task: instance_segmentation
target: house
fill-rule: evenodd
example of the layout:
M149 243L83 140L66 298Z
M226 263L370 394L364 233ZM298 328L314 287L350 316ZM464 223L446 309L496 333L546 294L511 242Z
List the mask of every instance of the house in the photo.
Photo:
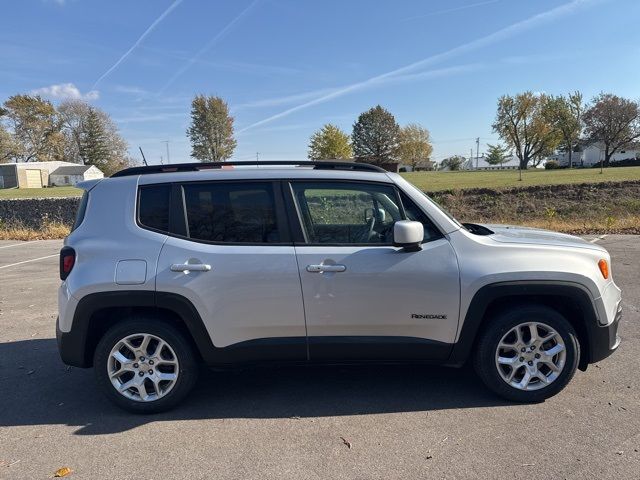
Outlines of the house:
M74 186L78 183L87 180L104 178L104 174L97 167L89 165L74 165L60 166L49 174L49 184L52 186Z
M578 145L577 149L572 154L572 166L577 167L591 167L599 164L601 160L604 160L605 153L604 145L598 142ZM611 162L617 162L622 160L635 159L640 158L640 144L630 144L627 148L619 150L612 155ZM550 159L556 160L560 166L565 167L569 165L569 157L568 152L559 152Z
M102 172L95 167L80 165L74 163L61 161L51 161L47 162L25 162L0 164L0 188L39 188L57 185L75 185L79 180L74 183L70 183L72 177L78 174L71 174L63 175L59 182L52 181L51 178L55 171L61 168L74 168L78 167L86 170L78 175L85 177L82 179L103 178ZM64 183L64 176L69 176L69 182Z

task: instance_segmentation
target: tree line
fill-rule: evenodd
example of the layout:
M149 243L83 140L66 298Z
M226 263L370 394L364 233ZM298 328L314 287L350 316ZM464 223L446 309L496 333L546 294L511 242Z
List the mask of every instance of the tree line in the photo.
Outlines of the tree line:
M640 139L640 103L609 93L601 93L593 98L590 103L584 103L582 94L576 91L567 95L536 94L530 91L514 95L505 95L499 98L495 121L492 126L494 132L498 134L505 145L489 145L488 163L500 164L504 160L507 151L513 151L519 160L520 168L525 169L531 164L536 165L557 151L567 153L569 167L573 166L573 154L583 144L598 143L602 146L604 157L603 162L604 166L609 166L612 156L617 152L631 146Z
M334 124L326 124L311 136L308 151L308 158L312 160L350 160L365 161L379 165L391 162L399 162L413 167L432 168L431 155L433 150L428 129L413 122L401 128L389 111L378 105L360 115L354 125L350 136ZM192 148L191 157L203 161L224 161L231 158L237 143L234 137L234 120L225 101L219 97L197 95L192 102L191 113L191 122L186 134L190 138Z
M49 101L37 95L18 94L7 99L0 107L0 162L65 161L95 166L108 175L134 164L127 152L128 145L120 134L116 125L106 112L81 100L65 100L56 107Z

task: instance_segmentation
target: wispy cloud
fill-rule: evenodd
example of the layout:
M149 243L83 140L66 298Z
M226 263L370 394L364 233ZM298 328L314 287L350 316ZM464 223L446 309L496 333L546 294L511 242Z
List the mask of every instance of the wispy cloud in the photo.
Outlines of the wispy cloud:
M142 88L137 86L123 85L117 85L112 89L119 93L129 94L134 95L145 95L149 93L148 91Z
M108 69L97 79L92 88L96 88L99 83L116 69L142 42L164 19L168 15L184 0L175 0L144 32L124 54Z
M169 87L183 74L189 69L198 61L200 57L208 51L219 41L246 15L257 5L260 0L253 0L251 4L247 7L221 30L202 48L181 67L169 80L162 88L159 93L163 93Z
M491 4L497 3L502 0L486 0L488 1L479 2L475 3L437 11L431 12L425 14L414 16L408 17L401 20L402 21L408 21L440 15L464 10L478 7Z
M61 84L56 84L36 89L31 91L32 94L40 95L62 100L70 99L79 100L95 100L99 98L99 92L96 90L92 90L84 94L72 83L65 83Z
M469 53L484 47L503 41L526 31L570 14L582 7L594 3L599 0L574 0L570 2L519 21L485 36L404 66L372 77L368 79L338 88L328 93L256 122L238 131L240 133L274 121L299 111L369 87L384 85L396 77L408 74L466 53Z

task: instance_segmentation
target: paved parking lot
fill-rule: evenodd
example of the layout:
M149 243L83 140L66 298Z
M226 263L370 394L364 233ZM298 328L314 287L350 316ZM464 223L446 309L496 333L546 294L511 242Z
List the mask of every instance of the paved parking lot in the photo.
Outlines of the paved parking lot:
M116 410L96 389L91 370L64 367L58 357L54 336L59 241L0 242L0 479L46 479L64 465L74 470L69 478L172 479L176 478L277 479L507 478L524 479L561 478L640 479L640 236L608 236L596 241L608 248L613 257L613 276L623 289L625 314L622 324L623 342L617 354L577 375L564 392L540 405L512 405L491 396L470 371L423 367L359 367L293 368L204 374L190 398L177 411L155 416L136 416Z

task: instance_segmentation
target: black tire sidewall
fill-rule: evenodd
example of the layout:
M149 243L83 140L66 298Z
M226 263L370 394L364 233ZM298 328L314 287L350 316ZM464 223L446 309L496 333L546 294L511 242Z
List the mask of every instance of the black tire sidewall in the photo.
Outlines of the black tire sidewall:
M540 305L523 305L504 311L484 324L484 330L477 344L475 363L475 368L483 382L493 391L507 400L525 403L531 403L540 402L558 393L567 385L574 375L578 365L580 356L580 347L575 330L569 321L554 309ZM564 368L558 378L549 385L538 390L526 391L516 389L505 382L499 374L495 361L495 354L498 343L507 332L517 325L529 321L534 321L548 325L560 334L565 344L566 352L566 359Z
M170 409L182 401L196 383L199 368L192 347L180 331L165 322L143 318L132 318L116 325L107 331L98 343L94 355L94 371L98 384L108 398L119 407L134 413L159 413ZM178 378L175 385L168 394L157 400L149 402L141 402L129 399L117 392L111 382L107 373L107 363L111 350L116 343L126 336L137 333L147 333L160 337L170 345L178 358L179 370Z

